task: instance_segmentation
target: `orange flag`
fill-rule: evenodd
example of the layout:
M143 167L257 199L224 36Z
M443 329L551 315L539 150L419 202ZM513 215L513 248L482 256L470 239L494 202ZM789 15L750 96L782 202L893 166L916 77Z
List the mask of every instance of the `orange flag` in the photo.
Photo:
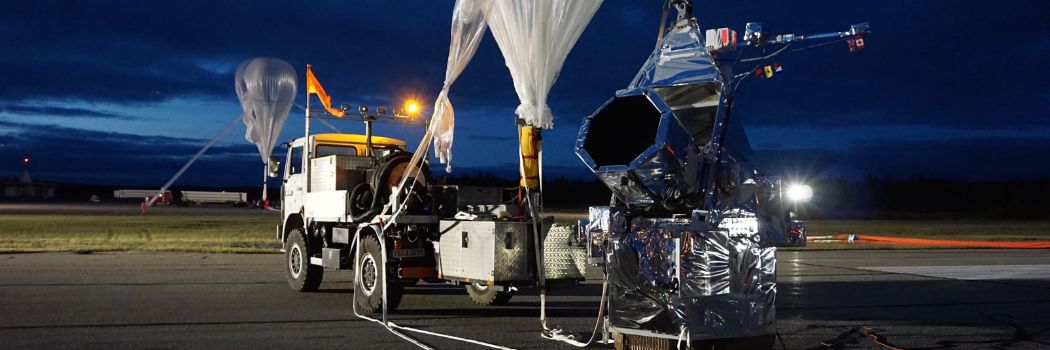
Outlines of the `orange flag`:
M331 97L326 92L313 73L310 65L307 65L306 76L306 82L308 97L309 99L309 94L316 94L325 109L331 114L337 117L343 117L345 112L331 107Z

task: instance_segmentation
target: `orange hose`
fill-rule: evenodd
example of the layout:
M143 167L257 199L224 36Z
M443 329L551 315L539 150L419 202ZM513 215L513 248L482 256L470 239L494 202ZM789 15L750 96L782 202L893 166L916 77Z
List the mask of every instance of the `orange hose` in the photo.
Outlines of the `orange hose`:
M1045 249L1050 248L1050 241L984 241L962 240L948 240L928 239L897 237L891 237L864 235L855 235L854 243L872 243L896 245L925 246L940 246L974 248L999 248L1022 249ZM848 240L848 235L835 235L835 239Z

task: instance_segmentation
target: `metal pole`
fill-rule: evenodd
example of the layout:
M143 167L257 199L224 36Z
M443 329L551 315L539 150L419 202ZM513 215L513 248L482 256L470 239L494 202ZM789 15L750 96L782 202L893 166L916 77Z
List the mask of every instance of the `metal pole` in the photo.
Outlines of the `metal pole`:
M302 165L306 192L310 192L310 170L309 163L310 165L312 143L310 141L310 100L309 86L306 90L305 126L304 130L305 134L305 142L302 161L306 164ZM304 196L302 205L305 207L306 196ZM311 65L307 64L307 70L309 73Z
M267 161L264 165L263 180L262 195L261 199L262 203L259 204L262 205L268 200L267 188L269 164L269 160L267 160Z
M373 148L372 137L372 133L373 129L372 120L373 118L367 115L364 115L365 123L366 139L366 155L370 157L374 157L375 155Z

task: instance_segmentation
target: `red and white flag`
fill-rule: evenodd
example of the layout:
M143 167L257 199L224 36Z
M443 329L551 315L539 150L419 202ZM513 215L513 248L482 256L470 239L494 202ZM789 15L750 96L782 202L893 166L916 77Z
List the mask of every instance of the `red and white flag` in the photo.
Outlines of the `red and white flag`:
M854 38L851 38L847 40L850 52L855 52L860 50L864 48L864 41L862 36L859 35Z

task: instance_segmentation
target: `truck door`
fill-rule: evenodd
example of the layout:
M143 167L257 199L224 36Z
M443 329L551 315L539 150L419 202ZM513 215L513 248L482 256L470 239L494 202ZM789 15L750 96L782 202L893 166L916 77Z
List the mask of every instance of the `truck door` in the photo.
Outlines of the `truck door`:
M303 172L303 158L304 142L294 142L289 149L286 158L284 181L282 193L282 206L285 218L290 215L295 213L299 213L304 203L304 187L306 183Z

